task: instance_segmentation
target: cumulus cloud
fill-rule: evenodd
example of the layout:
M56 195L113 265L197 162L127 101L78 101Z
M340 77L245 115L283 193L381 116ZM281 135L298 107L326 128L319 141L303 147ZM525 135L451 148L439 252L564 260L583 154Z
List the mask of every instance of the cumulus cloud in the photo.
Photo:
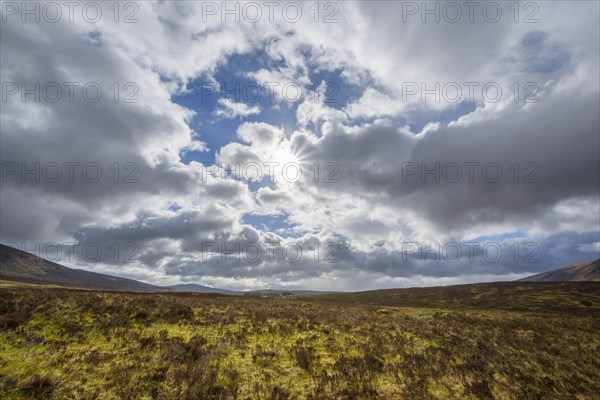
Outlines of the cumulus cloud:
M217 109L214 113L215 115L220 116L227 118L245 117L251 115L259 114L261 110L259 106L249 106L243 103L236 103L226 98L222 98L217 101L221 107Z
M197 282L236 289L266 287L311 288L347 290L507 279L597 257L600 210L599 38L588 33L598 29L599 5L593 1L574 8L567 2L543 2L535 23L516 23L509 4L502 4L503 19L492 24L476 12L474 21L422 21L420 15L404 15L401 4L341 2L333 23L316 22L309 3L301 3L303 18L293 23L279 15L273 20L222 22L221 14L206 18L201 2L142 2L136 15L137 23L125 24L106 17L93 24L81 18L51 23L6 15L1 34L3 98L0 112L2 175L0 240L9 243L57 242L96 243L104 250L136 244L134 264L108 250L92 262L79 252L65 264L159 283ZM273 88L273 97L258 105L223 97L212 105L204 100L196 82L216 82L219 74ZM444 245L472 241L497 245L505 251L496 261L490 254L452 261L444 251L457 250ZM244 222L248 214L258 218L277 215L285 226ZM442 259L424 259L405 243L422 244ZM262 176L250 179L242 173L250 165L262 167ZM33 91L37 82L49 91L21 96L22 87ZM48 101L57 85L64 93L57 101ZM458 102L448 94L458 87L463 95ZM535 249L535 262L523 262L530 249ZM101 87L102 96L92 101L87 97ZM331 87L338 102L325 101ZM75 85L74 100L69 99L69 85ZM186 104L179 100L182 95L196 99ZM108 4L102 4L104 15L112 15ZM502 91L491 101L489 96L497 87ZM515 261L515 241L521 252ZM216 165L202 164L207 157Z

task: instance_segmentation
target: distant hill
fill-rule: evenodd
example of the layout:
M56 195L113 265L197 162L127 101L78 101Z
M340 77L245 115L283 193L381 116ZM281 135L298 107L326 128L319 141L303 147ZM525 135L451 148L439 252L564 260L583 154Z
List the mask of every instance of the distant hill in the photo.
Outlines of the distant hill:
M197 292L201 293L242 294L237 292L194 284L182 284L165 287L143 283L132 279L123 278L77 269L69 268L6 245L0 244L0 281L9 281L37 285L50 285L62 287L87 289L156 292L174 291Z
M578 281L600 281L600 259L594 261L573 265L545 272L533 275L519 280L525 282L555 282Z
M241 293L239 292L216 288L205 286L197 284L180 284L176 285L168 286L163 287L171 291L186 292L213 293L216 293L232 295L240 295Z
M110 290L141 291L165 291L162 287L144 283L134 280L76 269L69 268L6 245L0 244L0 280L15 281L25 283L55 285L74 288Z
M512 295L513 286L502 282L486 284L460 285L449 287L382 290L350 293L324 292L305 290L258 290L246 292L238 292L195 284L181 284L162 287L124 278L77 269L69 268L6 245L0 244L0 281L9 281L37 285L51 285L60 287L105 290L156 292L174 291L180 292L214 293L258 297L309 297L316 296L324 300L340 302L405 306L423 306L427 304L442 304L449 305L461 303L476 294L479 300L486 295L489 289L493 293L509 290L505 295ZM587 281L600 282L600 259L594 261L570 266L538 274L519 280L521 282L548 282ZM542 290L541 286L535 290Z
M565 310L571 312L600 312L600 282L513 282L496 282L433 287L389 289L359 292L352 292L332 294L326 294L312 297L316 301L322 301L365 306L380 306L426 308L470 309L507 310L520 311L560 311Z
M278 290L270 290L243 292L210 287L192 283L167 286L160 286L143 283L132 279L123 278L77 269L69 268L6 245L0 244L0 281L7 281L18 282L31 285L49 285L70 288L129 291L162 292L170 291L179 292L214 293L230 295L249 295L259 297L309 296L326 292L295 290L288 291Z
M335 291L327 291L305 290L290 290L268 289L261 290L253 290L241 292L244 296L249 297L265 297L269 298L288 297L308 297L329 294L342 293Z

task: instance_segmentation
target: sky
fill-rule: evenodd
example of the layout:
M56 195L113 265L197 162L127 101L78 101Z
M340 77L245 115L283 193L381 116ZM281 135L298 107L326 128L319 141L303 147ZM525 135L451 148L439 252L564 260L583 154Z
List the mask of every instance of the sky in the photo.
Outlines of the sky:
M0 241L64 265L163 285L193 283L235 290L268 289L358 290L508 280L600 257L600 9L597 1L445 2L203 2L199 1L87 2L5 2L1 4L0 58L2 90L0 130L1 181L0 202Z

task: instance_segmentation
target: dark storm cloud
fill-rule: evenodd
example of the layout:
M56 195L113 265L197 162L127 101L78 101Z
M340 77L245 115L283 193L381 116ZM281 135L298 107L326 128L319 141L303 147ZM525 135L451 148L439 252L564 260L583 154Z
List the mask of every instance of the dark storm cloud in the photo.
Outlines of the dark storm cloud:
M568 96L551 96L527 109L504 114L494 119L463 126L442 127L417 140L390 124L381 124L358 130L340 128L322 139L315 149L315 160L337 160L340 184L334 186L321 185L321 190L346 191L382 205L412 208L443 230L459 232L467 226L507 221L521 221L524 226L540 217L560 201L578 197L588 198L596 196L600 188L599 149L600 143L599 100L597 94L583 95L572 93ZM517 176L514 163L519 163ZM470 167L474 173L471 180Z

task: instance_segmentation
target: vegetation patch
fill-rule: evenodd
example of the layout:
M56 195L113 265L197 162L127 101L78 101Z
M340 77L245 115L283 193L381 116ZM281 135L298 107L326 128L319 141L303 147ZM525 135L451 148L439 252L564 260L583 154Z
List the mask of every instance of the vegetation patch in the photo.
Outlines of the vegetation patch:
M429 288L425 296L432 300L426 304L415 295L397 296L397 291L364 296L362 303L356 299L366 294L288 298L242 297L185 293L152 294L15 287L0 287L0 398L15 399L454 399L596 399L600 375L600 320L598 310L600 285L585 286L555 285L552 298L546 285L538 292L519 284L509 294L507 287L470 288L471 297L449 299L444 287L436 296Z

